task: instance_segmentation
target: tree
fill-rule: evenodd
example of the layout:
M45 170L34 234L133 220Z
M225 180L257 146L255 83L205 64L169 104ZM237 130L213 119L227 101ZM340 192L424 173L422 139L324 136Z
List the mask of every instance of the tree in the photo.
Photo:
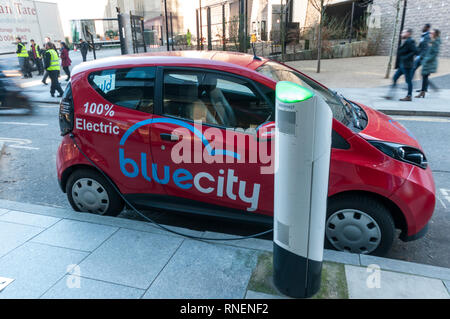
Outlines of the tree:
M395 45L395 41L397 38L398 33L397 31L399 20L400 6L400 2L404 0L396 0L392 3L394 7L395 5L396 12L396 16L394 24L394 30L392 36L391 45L390 49L389 60L385 76L385 78L389 78L390 74L390 70L392 69L392 62L394 49Z
M326 7L330 1L331 0L309 0L309 3L318 11L319 15L318 39L318 43L317 48L318 53L317 60L318 60L317 67L317 73L320 73L321 58L322 42L322 30L323 22L325 14Z

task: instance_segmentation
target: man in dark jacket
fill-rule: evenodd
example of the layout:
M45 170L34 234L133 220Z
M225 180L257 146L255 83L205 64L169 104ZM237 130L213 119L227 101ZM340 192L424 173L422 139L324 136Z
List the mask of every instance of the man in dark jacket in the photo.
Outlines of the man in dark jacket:
M86 60L86 58L89 46L87 42L86 42L82 39L80 39L79 42L80 42L79 45L80 51L82 55L83 61L84 63Z
M43 68L41 56L41 50L38 44L37 45L33 39L31 39L30 42L31 43L30 50L31 58L35 64L38 70L38 75L43 75Z
M421 65L423 59L426 53L431 39L430 38L430 29L431 25L429 24L425 24L422 30L422 34L418 46L418 53L416 58L414 62L414 71L413 76L415 72Z
M405 80L408 86L408 92L405 98L400 99L400 101L412 101L412 79L414 68L414 58L417 53L417 48L414 41L411 37L412 33L412 29L404 29L401 34L402 42L397 52L397 61L396 66L397 70L393 77L393 83L391 87L391 92L396 86L397 81L401 75L405 75ZM386 97L391 98L391 94Z

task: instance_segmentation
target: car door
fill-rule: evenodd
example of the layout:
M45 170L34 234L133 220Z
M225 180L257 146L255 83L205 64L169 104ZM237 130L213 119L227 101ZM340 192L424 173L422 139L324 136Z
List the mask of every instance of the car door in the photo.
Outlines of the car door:
M258 213L271 215L273 207L273 176L270 165L272 147L270 139L257 139L257 128L273 117L273 107L266 99L253 82L243 77L200 69L174 68L164 68L162 72L162 106L155 116L151 132L152 155L156 165L153 178L164 186L168 195L175 200L194 206L226 207L244 213ZM262 149L266 156L258 156Z
M111 176L123 193L137 197L141 194L154 193L165 193L164 187L146 177L146 164L150 157L150 132L151 126L147 124L153 117L156 67L122 67L124 68L105 69L92 72L88 75L88 84L96 93L84 95L88 98L80 97L82 118L76 120L76 126L81 127L85 130L89 130L87 137L98 156L102 157L102 168Z

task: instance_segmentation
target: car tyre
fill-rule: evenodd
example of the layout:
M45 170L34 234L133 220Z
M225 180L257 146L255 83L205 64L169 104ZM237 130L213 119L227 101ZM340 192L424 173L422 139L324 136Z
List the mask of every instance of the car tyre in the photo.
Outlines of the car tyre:
M110 216L118 216L124 207L124 202L104 176L103 176L98 172L91 169L80 169L73 172L68 179L66 186L66 194L71 205L74 210L80 212L87 212L95 214Z
M329 248L337 250L346 251L354 253L367 254L378 256L384 256L390 249L393 243L395 235L395 225L390 212L381 202L368 196L360 195L344 195L328 200L327 217L325 225L325 248Z

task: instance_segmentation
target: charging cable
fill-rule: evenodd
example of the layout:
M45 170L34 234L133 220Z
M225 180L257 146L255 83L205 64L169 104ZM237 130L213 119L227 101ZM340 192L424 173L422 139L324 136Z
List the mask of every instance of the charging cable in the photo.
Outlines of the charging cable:
M133 211L146 220L160 228L168 232L188 238L193 239L199 240L218 241L227 241L240 240L259 237L267 234L273 231L273 228L263 232L257 233L252 235L235 237L229 238L212 238L200 237L182 233L173 230L163 225L158 223L150 218L146 216L139 211L129 202L112 181L81 149L76 141L74 133L70 133L69 136L72 140L77 148L90 164L97 169L124 201Z

